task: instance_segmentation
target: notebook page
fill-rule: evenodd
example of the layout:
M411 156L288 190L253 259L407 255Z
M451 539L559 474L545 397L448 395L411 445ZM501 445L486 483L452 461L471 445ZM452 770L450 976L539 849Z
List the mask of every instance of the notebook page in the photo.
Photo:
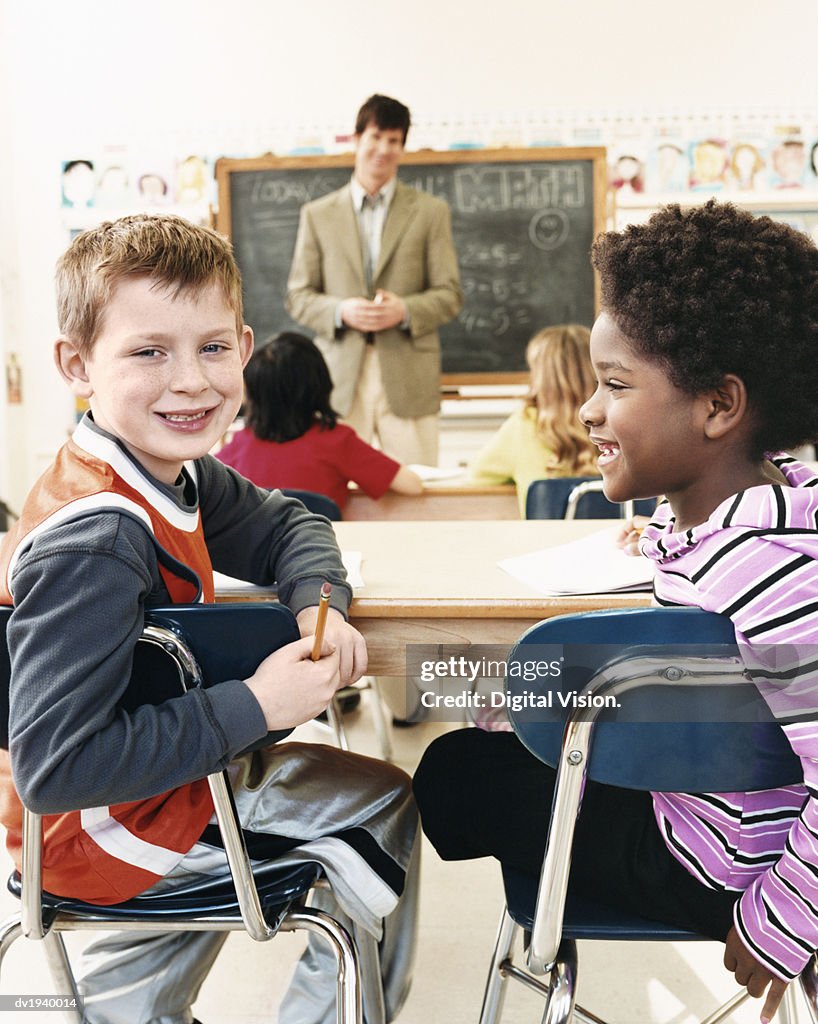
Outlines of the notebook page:
M591 594L651 589L654 572L654 564L647 557L626 555L615 542L621 527L617 525L611 529L602 530L565 544L502 560L498 563L501 568L515 578L541 593L549 595Z

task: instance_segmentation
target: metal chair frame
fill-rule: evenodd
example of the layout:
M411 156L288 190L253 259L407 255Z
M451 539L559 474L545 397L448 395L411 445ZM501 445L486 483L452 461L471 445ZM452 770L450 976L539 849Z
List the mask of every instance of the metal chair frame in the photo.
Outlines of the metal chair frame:
M577 478L545 478L530 482L526 503L526 518L548 518L541 505L537 509L537 496L541 488L565 488L571 485L565 498L565 506L561 516L555 517L570 521L579 518L588 518L588 515L580 516L580 507L585 496L591 494L603 494L603 483L601 479L593 477ZM631 518L636 510L645 513L652 509L651 499L636 501L629 500L618 505L618 518ZM617 512L616 503L606 501L604 516L607 511L607 518L616 518ZM554 502L560 500L555 497Z
M602 480L590 480L576 485L568 495L564 520L572 520L576 518L577 510L583 496L589 493L603 493ZM631 518L634 514L634 501L630 500L620 504L619 510L620 518Z
M356 693L370 691L373 698L371 706L373 722L383 761L392 762L394 753L390 720L385 710L386 706L377 676L364 676L355 684L342 688L336 692L327 708L327 726L333 734L336 743L341 750L347 751L351 749L343 720L342 699ZM315 724L320 725L325 723L316 720Z
M235 898L213 900L212 883L184 890L195 901L201 892L201 906L182 910L165 910L179 894L172 892L149 897L149 907L140 906L140 898L110 907L54 898L42 890L42 817L24 808L22 870L11 877L8 888L21 899L20 911L0 924L0 969L7 950L20 935L43 943L57 993L75 997L77 1009L63 1011L73 1024L82 1024L81 1001L61 933L65 931L112 929L120 930L245 931L255 941L269 941L276 933L304 929L319 934L330 944L337 959L337 1019L340 1024L361 1024L360 970L354 941L342 925L326 913L306 906L305 901L319 874L316 866L268 872L257 887L225 773L219 771L207 777L235 891ZM156 622L146 625L139 641L161 649L175 664L183 690L203 684L202 671L192 650L178 631ZM279 903L269 905L283 881L290 885Z
M509 980L516 980L546 999L541 1024L606 1024L602 1019L575 1003L578 968L576 938L612 940L652 939L678 941L706 939L694 933L644 922L644 935L620 935L603 923L596 935L565 923L574 832L579 814L601 707L584 707L566 713L557 768L556 787L531 928L525 928L529 941L524 967L514 961L514 948L524 928L504 906L487 980L479 1024L495 1024L500 1018ZM646 687L692 687L703 694L712 687L723 687L726 682L748 685L742 661L737 652L718 657L699 657L672 650L670 660L667 654L646 655L641 647L636 657L620 656L600 666L581 693L592 698L619 697ZM818 1024L818 966L814 955L798 980L813 1024ZM701 1024L719 1024L750 996L745 988L709 1016ZM790 985L779 1012L783 1024L796 1024L795 985ZM788 784L792 778L782 776L780 782L771 777L769 785ZM717 619L724 617L687 609L696 615ZM530 742L530 734L523 740L536 756L541 756ZM513 711L509 713L516 732L520 731ZM649 614L662 615L663 609L649 609ZM727 782L724 791L740 788ZM643 789L658 788L646 780Z

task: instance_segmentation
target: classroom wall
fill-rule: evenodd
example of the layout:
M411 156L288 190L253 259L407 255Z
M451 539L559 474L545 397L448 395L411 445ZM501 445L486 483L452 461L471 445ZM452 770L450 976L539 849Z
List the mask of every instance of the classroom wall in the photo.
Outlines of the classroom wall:
M0 494L17 504L71 426L72 405L51 363L51 343L56 333L51 282L54 262L67 241L60 215L59 166L62 159L81 156L83 148L118 143L239 155L266 150L278 124L336 123L348 128L362 99L374 90L394 94L409 104L418 120L481 114L502 119L508 112L560 109L577 114L759 110L816 113L818 5L812 0L747 5L743 0L691 0L674 6L649 0L588 0L568 6L561 0L478 0L466 6L427 0L406 4L327 0L288 5L261 0L143 0L138 4L83 0L62 4L0 0L0 356L14 350L23 362L25 404L0 409Z

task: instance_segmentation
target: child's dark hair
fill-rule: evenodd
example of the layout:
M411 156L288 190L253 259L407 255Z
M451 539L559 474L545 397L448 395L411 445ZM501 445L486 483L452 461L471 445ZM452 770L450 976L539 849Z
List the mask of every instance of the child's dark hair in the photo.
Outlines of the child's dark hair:
M702 207L684 210L674 203L656 212L646 224L600 235L592 249L592 260L601 277L602 306L641 355L663 362L675 386L695 395L716 386L728 372L744 380L756 426L755 439L758 453L793 448L818 438L818 250L806 235L768 217L757 217L728 203L711 200Z
M337 415L330 405L332 383L327 365L320 351L310 339L296 332L281 332L255 351L244 371L246 398L246 424L259 439L284 443L302 436L317 421L324 429L332 429L336 425Z
M380 94L373 94L363 103L356 116L355 131L356 135L362 135L371 123L383 131L394 130L401 130L405 144L411 122L410 109L396 99Z

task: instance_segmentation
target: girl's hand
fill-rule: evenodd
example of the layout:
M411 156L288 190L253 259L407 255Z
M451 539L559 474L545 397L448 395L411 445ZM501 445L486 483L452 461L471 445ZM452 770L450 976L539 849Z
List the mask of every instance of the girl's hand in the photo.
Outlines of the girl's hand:
M727 935L724 957L724 965L729 972L733 973L738 983L746 987L752 997L759 998L767 993L760 1017L762 1024L768 1024L775 1014L787 988L787 983L776 976L752 956L741 941L734 926Z
M617 545L623 549L626 554L633 556L639 556L641 553L639 549L639 539L644 528L650 520L649 517L637 515L623 522L621 529L616 538Z
M339 663L340 686L350 685L362 677L366 672L368 660L366 643L362 635L344 619L343 615L336 609L329 608L327 615L321 658L331 648L338 653ZM302 637L313 637L318 611L317 606L311 606L300 611L296 618Z

